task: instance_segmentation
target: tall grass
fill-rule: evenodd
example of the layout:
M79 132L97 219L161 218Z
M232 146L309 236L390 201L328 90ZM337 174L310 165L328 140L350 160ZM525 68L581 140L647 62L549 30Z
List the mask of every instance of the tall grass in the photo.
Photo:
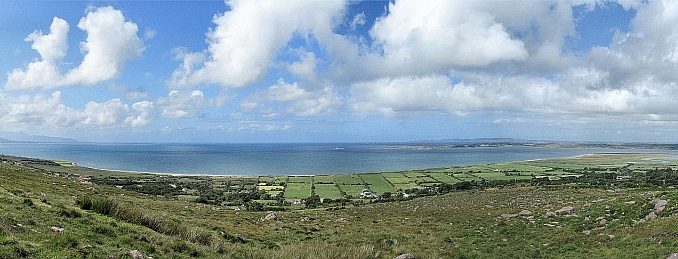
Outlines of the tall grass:
M148 212L141 209L124 204L112 199L92 196L83 196L76 200L77 205L84 210L91 210L98 213L109 216L135 224L142 225L159 233L178 237L187 241L204 245L210 245L212 242L212 234L206 231L196 228L187 226L175 220L168 219Z

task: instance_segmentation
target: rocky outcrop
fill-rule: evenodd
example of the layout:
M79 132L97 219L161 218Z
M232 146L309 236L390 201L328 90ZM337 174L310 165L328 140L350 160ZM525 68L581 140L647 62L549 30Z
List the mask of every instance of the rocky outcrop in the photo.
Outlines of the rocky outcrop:
M411 254L402 254L398 256L393 259L415 259L415 256Z

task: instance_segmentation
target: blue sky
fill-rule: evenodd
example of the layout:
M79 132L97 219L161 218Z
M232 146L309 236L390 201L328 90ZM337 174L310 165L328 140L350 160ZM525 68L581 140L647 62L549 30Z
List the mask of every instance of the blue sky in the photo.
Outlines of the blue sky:
M0 130L76 138L82 141L169 142L294 142L391 141L495 137L565 140L634 141L676 142L678 84L678 4L673 1L422 1L411 0L350 2L348 1L86 1L5 1L0 7L0 70L5 72L0 84Z

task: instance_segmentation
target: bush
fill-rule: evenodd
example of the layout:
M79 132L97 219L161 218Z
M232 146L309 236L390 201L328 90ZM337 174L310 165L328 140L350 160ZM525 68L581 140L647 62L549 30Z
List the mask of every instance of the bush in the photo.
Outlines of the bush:
M320 201L320 197L317 195L313 195L305 199L305 207L310 209L319 207Z
M76 203L81 209L86 210L92 210L92 197L90 196L85 196L78 198L76 201Z
M73 218L77 218L81 216L81 213L77 210L73 208L66 208L65 206L61 205L59 207L58 205L59 213L60 215L66 217Z
M106 215L112 215L114 211L114 209L118 204L114 201L110 199L94 199L92 202L92 209L96 212Z
M34 204L30 198L26 198L23 200L23 204L27 205L28 206L33 206Z
M28 258L30 255L29 251L25 248L21 246L15 248L15 254L20 258Z

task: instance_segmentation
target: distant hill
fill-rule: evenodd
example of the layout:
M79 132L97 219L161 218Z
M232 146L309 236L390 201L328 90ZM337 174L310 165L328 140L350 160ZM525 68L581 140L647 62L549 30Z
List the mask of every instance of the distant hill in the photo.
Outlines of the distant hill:
M527 139L504 138L477 138L475 139L451 139L431 140L427 140L411 141L411 143L436 144L490 144L507 143L518 144L539 143L544 141L526 140Z
M0 142L30 142L53 143L65 143L78 142L74 139L68 138L45 136L37 135L32 135L21 132L12 132L0 131Z

